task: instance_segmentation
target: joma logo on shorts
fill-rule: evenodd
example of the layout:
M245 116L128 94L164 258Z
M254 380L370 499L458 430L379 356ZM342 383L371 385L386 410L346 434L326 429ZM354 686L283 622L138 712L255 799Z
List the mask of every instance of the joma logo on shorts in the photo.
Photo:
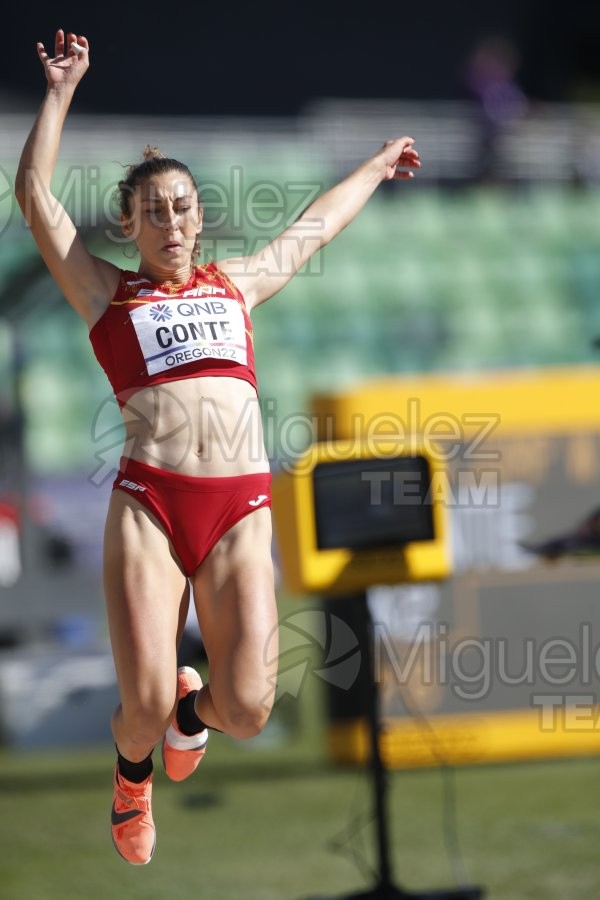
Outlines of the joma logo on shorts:
M146 488L124 478L119 484L119 486L125 487L131 490L143 492L147 489Z

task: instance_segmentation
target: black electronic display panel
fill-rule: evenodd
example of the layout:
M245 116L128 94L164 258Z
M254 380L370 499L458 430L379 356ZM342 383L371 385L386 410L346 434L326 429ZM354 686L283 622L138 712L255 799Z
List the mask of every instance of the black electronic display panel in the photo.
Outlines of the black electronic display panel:
M316 464L313 474L314 508L318 548L323 550L344 548L352 550L371 549L434 539L433 511L429 494L431 481L427 459L419 455L368 459L354 459Z

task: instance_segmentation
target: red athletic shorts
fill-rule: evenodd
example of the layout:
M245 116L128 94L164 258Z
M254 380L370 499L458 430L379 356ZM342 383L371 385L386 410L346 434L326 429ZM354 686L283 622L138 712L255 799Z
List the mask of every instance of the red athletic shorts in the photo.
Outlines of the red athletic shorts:
M191 576L217 542L235 523L256 509L271 505L271 472L233 476L201 478L171 472L151 466L132 459L122 458L119 471L112 488L122 490L134 497L154 515L166 532L187 576Z

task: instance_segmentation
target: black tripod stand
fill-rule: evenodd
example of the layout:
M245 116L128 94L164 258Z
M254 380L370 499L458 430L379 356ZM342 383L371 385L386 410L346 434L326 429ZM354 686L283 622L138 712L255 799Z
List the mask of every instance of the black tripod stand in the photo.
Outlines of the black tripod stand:
M362 597L366 625L366 629L361 631L363 645L362 649L368 675L368 702L367 707L370 737L371 755L370 763L376 820L376 837L378 864L377 883L371 888L362 892L338 898L338 900L370 900L375 897L379 900L412 900L417 897L421 900L480 900L483 896L483 888L474 886L467 886L455 889L412 892L408 892L394 885L390 861L387 804L387 778L380 751L379 735L380 729L379 689L376 677L374 653L374 628L366 593Z

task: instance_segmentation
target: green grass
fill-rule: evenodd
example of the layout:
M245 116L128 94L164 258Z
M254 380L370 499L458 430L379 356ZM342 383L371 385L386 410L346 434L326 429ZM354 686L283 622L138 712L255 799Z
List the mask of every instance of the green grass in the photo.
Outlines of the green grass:
M108 822L113 754L110 746L72 753L25 754L3 751L0 757L0 897L4 900L193 900L300 900L320 897L337 898L368 885L353 857L373 865L373 824L370 820L370 780L364 772L330 766L310 726L298 736L280 737L278 745L258 740L242 746L221 735L211 735L209 752L196 776L185 784L170 784L157 764L154 807L159 839L155 856L149 867L131 868L112 850ZM485 886L488 897L498 900L598 898L600 826L597 801L600 765L596 758L553 762L457 769L454 774L459 841L469 881ZM453 865L443 841L443 776L439 770L390 773L389 805L395 881L412 890L455 885ZM350 821L360 814L364 824L345 845L344 854L333 847L348 838Z

